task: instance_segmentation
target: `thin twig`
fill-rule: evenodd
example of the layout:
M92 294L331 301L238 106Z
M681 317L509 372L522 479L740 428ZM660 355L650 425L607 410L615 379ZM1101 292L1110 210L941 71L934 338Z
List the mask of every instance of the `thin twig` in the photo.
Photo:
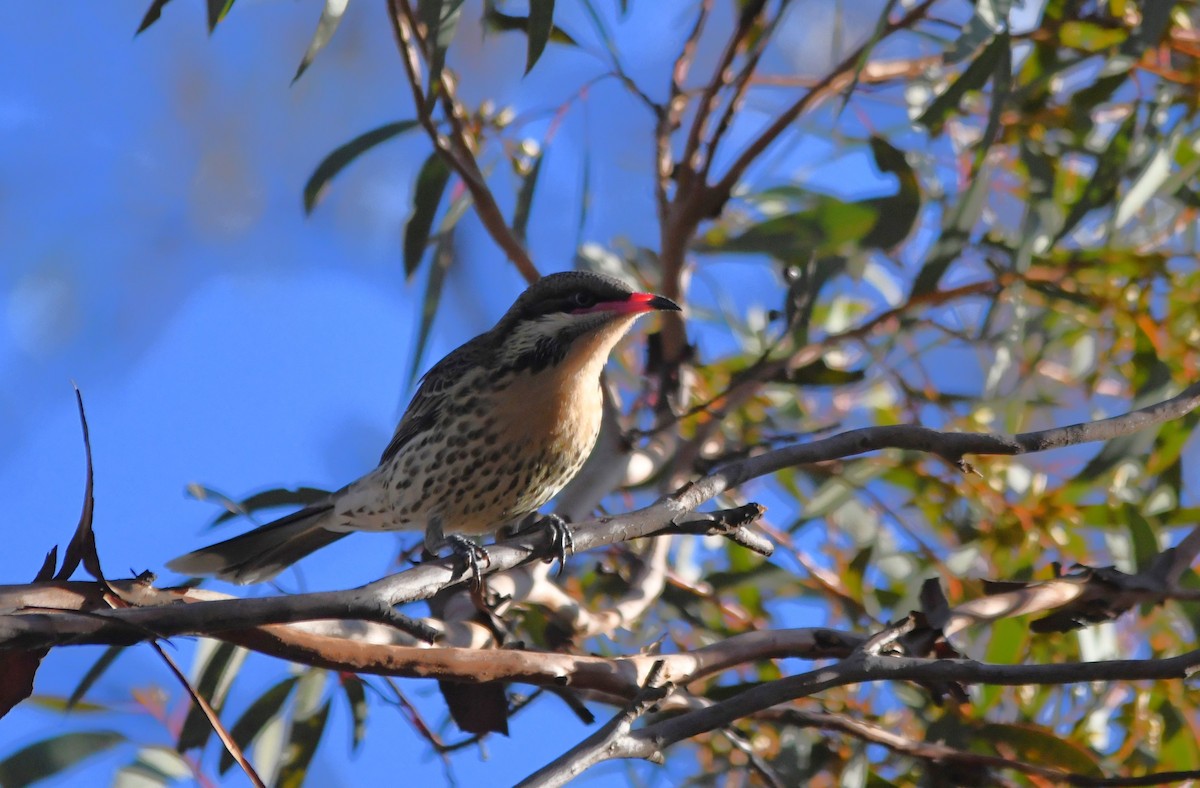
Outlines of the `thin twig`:
M799 99L778 115L774 121L754 139L738 157L725 174L711 189L709 204L723 204L751 164L803 113L819 101L835 92L850 81L858 67L865 52L896 31L908 29L926 13L936 0L921 0L895 22L888 22L883 25L878 35L854 50Z
M222 723L217 713L208 702L194 687L172 658L167 654L158 641L151 641L150 645L158 654L185 689L196 706L201 709L212 729L220 739L226 750L242 769L251 783L258 788L265 788L265 784L254 769L242 750Z
M475 160L466 128L465 114L455 97L452 81L444 69L440 76L438 88L452 131L450 138L438 131L433 115L433 108L426 99L422 83L420 54L423 50L418 34L415 16L407 0L388 0L389 16L405 70L418 120L433 143L436 151L453 171L457 173L472 196L476 212L485 228L527 281L532 282L540 278L540 273L520 242L512 232Z

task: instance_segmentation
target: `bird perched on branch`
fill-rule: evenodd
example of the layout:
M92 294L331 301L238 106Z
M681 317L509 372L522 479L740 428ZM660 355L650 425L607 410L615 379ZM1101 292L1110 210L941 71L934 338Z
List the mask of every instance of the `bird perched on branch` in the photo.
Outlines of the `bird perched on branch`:
M602 411L601 372L610 351L641 313L680 308L666 297L636 292L616 278L585 272L568 272L548 275L529 287L492 329L456 349L429 370L399 423L376 469L317 503L247 533L180 557L167 564L172 570L195 575L211 575L242 584L265 581L308 554L355 531L425 530L425 548L434 554L448 544L472 560L478 548L461 534L478 535L496 530L538 510L575 476L592 450L600 428Z

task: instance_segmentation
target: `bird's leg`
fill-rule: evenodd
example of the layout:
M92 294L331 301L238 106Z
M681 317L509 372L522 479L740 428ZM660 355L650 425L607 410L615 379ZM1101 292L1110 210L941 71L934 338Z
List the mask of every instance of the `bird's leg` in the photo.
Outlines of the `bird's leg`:
M442 547L448 546L455 557L463 563L463 572L469 572L474 586L478 589L483 585L482 574L479 563L480 559L490 564L490 556L486 549L464 536L454 533L448 535L444 534L440 518L430 518L426 528L424 540L425 551L436 558Z

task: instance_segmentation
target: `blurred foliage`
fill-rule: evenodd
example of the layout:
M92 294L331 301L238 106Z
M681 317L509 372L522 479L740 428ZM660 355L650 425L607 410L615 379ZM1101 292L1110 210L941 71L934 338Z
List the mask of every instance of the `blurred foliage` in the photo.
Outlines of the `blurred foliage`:
M776 145L808 133L832 145L828 158L864 159L891 192L866 199L830 194L772 167L753 172L691 242L697 278L711 276L717 262L770 269L778 288L760 294L766 310L744 312L697 296L690 305L694 331L716 339L691 372L693 412L658 428L632 374L614 373L634 404L629 423L681 432L692 453L684 473L838 428L914 422L945 430L1016 432L1088 420L1164 399L1199 377L1200 331L1197 213L1200 209L1200 14L1193 2L1049 0L1024 4L1021 27L1009 23L1015 4L1000 0L944 0L899 35L902 42L857 63L847 93L808 112ZM635 653L664 634L671 650L685 651L741 632L815 623L868 632L915 609L921 579L939 578L952 604L982 595L980 579L1049 579L1053 562L1136 569L1196 522L1194 415L1093 449L978 461L980 476L965 475L934 456L887 452L787 470L737 491L727 502L769 501L768 531L781 548L770 562L731 544L677 546L670 586L634 630L568 647L603 654ZM1200 715L1194 689L1167 682L1152 684L975 688L970 704L937 704L918 686L856 686L829 690L801 705L881 726L914 742L931 742L1092 776L1193 769L1200 765ZM277 784L298 785L323 737L330 706L344 697L353 711L355 745L370 734L368 706L406 704L392 684L305 668L268 687L232 687L240 651L217 645L196 664L195 684L228 718L234 737ZM739 723L758 755L785 784L997 784L999 775L917 758L765 714ZM1079 633L1033 634L1027 619L1001 620L963 635L958 645L972 657L1007 664L1173 655L1195 647L1200 606L1188 601L1140 610ZM438 308L457 221L471 206L456 176L435 156L420 169L402 248L405 275L430 267L419 352ZM497 169L488 182L512 192L516 236L538 233L535 203L548 139L533 139L509 109L487 101L466 119L477 146L510 162L513 181ZM0 761L0 784L21 785L114 746L137 747L118 733L97 730L37 742ZM626 590L635 561L624 546L574 563L563 580L566 590L592 609L604 609ZM525 5L484 3L485 27L528 36L527 72L550 42L581 44L554 25L553 0ZM692 742L698 781L723 785L763 779L761 770L722 732ZM402 120L361 134L320 162L303 192L306 211L342 169L417 124ZM465 4L427 0L416 7L426 26L432 95ZM656 254L613 242L611 251L581 246L579 264L652 282L663 276ZM792 666L768 663L744 667L691 690L714 699L777 677ZM518 636L532 647L565 648L562 633L536 609L518 613ZM229 768L195 714L176 733L179 752L201 747L205 768ZM582 0L595 37L618 54L621 41L610 29L628 10ZM179 775L155 750L141 749L130 763L148 785L167 783ZM769 37L776 16L805 11L801 3L735 3ZM793 76L749 43L732 66L785 81ZM272 491L241 506L197 487L233 513L304 500L309 491ZM749 93L757 112L776 112L781 88L765 79ZM605 506L622 512L654 491L616 490ZM70 700L75 705L117 656L109 649ZM209 28L224 20L233 2L209 2ZM697 65L688 86L700 91L709 71ZM167 3L155 0L141 27L152 25ZM880 77L869 66L917 64ZM321 45L337 26L322 16ZM319 55L315 39L299 70Z

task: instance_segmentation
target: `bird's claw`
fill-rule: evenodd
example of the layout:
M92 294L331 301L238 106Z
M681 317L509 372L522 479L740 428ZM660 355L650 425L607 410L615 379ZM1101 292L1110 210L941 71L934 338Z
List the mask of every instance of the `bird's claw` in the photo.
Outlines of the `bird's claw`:
M462 561L464 571L470 572L472 585L478 589L483 587L483 579L479 561L483 559L484 563L490 565L490 556L487 550L470 539L459 534L451 534L446 537L446 541L455 557Z
M572 529L566 520L558 514L550 513L535 523L534 527L546 528L552 531L552 545L555 551L555 556L559 562L558 575L560 577L565 567L567 556L574 553L575 547Z

